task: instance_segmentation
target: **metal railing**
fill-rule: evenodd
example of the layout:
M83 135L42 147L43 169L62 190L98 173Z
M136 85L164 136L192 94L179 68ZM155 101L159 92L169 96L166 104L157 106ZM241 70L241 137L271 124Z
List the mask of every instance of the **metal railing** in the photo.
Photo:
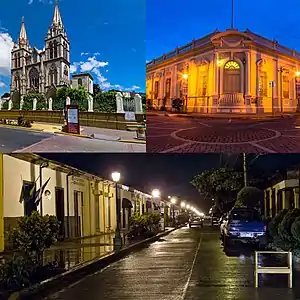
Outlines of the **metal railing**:
M255 261L254 280L255 288L258 288L259 278L258 279L259 274L285 274L289 275L289 280L288 282L289 288L292 288L293 273L292 266L292 252L288 251L255 251ZM258 260L259 254L287 254L288 256L288 266L286 267L264 267L258 266Z

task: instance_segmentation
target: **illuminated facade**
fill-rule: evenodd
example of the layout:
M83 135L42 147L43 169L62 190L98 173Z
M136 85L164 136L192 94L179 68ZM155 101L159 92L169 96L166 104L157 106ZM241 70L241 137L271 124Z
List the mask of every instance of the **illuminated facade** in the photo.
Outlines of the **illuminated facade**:
M147 63L147 79L146 84L147 98L157 110L163 107L167 110L172 109L172 100L178 98L184 100L184 110L188 112L203 113L268 113L291 112L297 111L299 95L298 80L300 76L300 53L279 44L276 40L272 41L262 37L248 30L242 32L232 29L222 32L216 31L202 38L162 56Z

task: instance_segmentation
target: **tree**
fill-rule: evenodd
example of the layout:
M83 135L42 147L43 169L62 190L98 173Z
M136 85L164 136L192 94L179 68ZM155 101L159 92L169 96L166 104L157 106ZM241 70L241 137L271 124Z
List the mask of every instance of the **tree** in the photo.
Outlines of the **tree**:
M263 203L264 197L263 191L255 187L251 187L250 186L242 188L239 192L238 191L237 198L235 205L237 207L247 206L256 207L260 207L261 203Z
M42 110L47 109L47 105L45 97L41 94L39 93L31 92L24 96L23 100L24 100L22 109L25 110L33 110L33 100L36 99L37 101L36 109L38 110Z
M243 186L243 173L232 169L220 168L216 169L207 170L195 176L191 182L192 185L196 187L199 192L207 199L214 200L216 206L222 210L227 211L233 206L233 202L236 198L237 193Z
M116 100L116 93L114 92L102 92L98 94L97 94L94 99L94 111L97 112L115 113L117 111Z
M99 84L93 84L93 90L94 96L98 96L96 95L102 92L100 87Z
M82 111L87 111L88 107L88 93L83 89L85 88L79 88L77 89L68 87L64 87L59 89L58 89L56 93L56 100L57 101L53 102L53 106L54 110L62 110L65 108L66 102L66 98L69 97L71 101L71 104L75 104L78 105L79 110Z
M0 97L3 98L9 98L10 97L10 93L6 92Z

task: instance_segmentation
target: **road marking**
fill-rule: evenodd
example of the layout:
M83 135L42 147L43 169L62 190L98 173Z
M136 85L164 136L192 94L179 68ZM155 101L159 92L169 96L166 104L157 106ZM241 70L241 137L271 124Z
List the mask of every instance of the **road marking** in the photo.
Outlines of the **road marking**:
M31 148L41 144L45 141L51 140L54 136L50 136L50 137L43 139L42 140L38 142L23 148L19 149L15 151L13 151L13 153L28 152L33 152L35 151L31 151ZM43 152L45 152L44 150Z
M268 153L278 153L275 151L260 145L255 142L250 142L249 144L253 145L253 146L261 149L267 152Z
M173 147L163 151L158 152L160 153L167 153L176 151L181 149L192 144L194 144L193 142L189 142L178 146ZM186 153L188 153L187 151Z
M193 271L200 248L202 241L202 232L201 235L196 252L192 263L191 269L189 274L188 279L184 287L184 288L183 292L181 296L181 300L184 300L185 299L188 288L192 275Z

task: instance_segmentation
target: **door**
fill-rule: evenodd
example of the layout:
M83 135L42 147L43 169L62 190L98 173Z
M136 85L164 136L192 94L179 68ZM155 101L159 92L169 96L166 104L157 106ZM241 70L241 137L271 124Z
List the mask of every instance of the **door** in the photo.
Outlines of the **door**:
M56 212L56 216L58 220L60 223L59 233L59 237L60 239L64 239L65 237L65 230L64 226L65 224L64 220L65 216L64 199L64 189L60 188L55 188L55 194Z
M78 194L75 190L74 192L74 208L75 226L75 237L80 237L81 235L81 226L79 208L79 204L80 206Z

